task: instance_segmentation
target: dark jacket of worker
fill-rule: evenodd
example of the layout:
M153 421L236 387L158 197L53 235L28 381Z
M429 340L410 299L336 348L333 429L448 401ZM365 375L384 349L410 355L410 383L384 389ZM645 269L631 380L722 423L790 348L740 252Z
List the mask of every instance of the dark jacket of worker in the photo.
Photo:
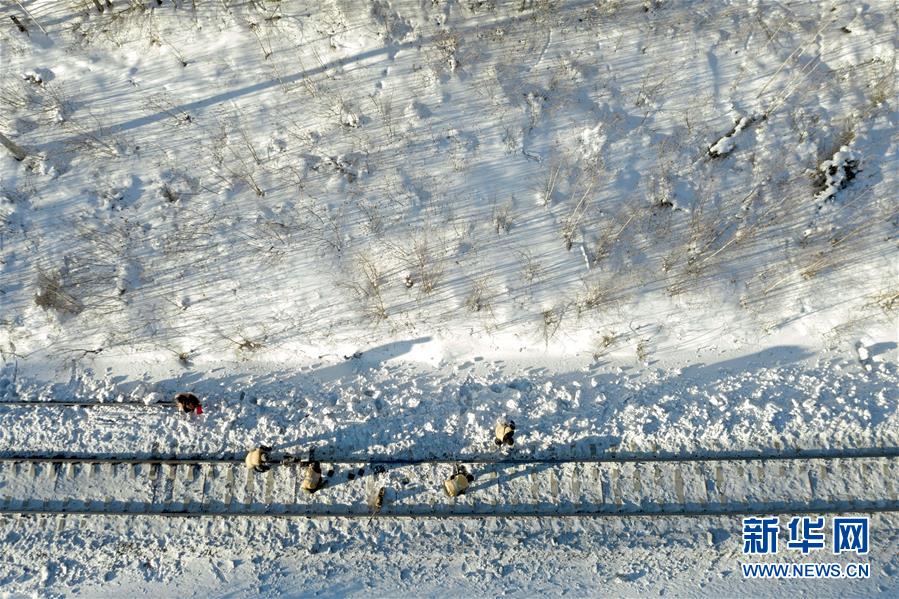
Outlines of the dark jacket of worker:
M180 411L187 413L196 412L201 413L201 404L198 398L195 394L188 392L182 392L175 395L174 401Z

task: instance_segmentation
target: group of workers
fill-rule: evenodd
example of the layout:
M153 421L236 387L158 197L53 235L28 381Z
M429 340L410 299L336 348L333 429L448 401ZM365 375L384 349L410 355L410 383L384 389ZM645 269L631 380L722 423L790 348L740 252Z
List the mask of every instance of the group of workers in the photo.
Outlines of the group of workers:
M450 497L455 497L466 492L474 478L462 465L455 465L449 478L444 481L444 489L446 494ZM514 421L502 421L497 424L494 431L494 441L497 446L514 446L514 441L515 425Z
M306 492L310 494L314 493L326 484L326 480L322 475L322 469L319 461L315 460L310 460L305 462L299 462L306 467L304 479L301 484L301 488ZM245 464L247 468L258 473L263 473L271 469L271 464L270 453L272 448L261 444L260 446L248 452L245 458ZM282 463L289 463L293 461L291 457L290 462L282 461Z
M468 472L463 465L455 465L449 477L445 479L443 485L445 493L450 497L456 497L465 493L474 479L473 475ZM311 495L326 485L327 479L323 477L320 461L311 460L304 462L299 462L307 468L300 488ZM270 453L273 448L261 445L248 452L245 458L245 464L248 469L260 473L267 472L271 467ZM514 444L515 422L510 420L497 423L494 433L494 443L499 446L506 445L510 446ZM281 463L293 463L293 458L289 457L287 462Z
M443 485L445 493L450 497L456 497L466 492L474 478L462 465L455 465L449 477L445 479ZM305 467L305 475L300 487L308 494L312 494L326 485L327 479L323 476L320 461L310 459L299 463ZM260 445L246 454L245 463L247 469L259 473L267 472L271 468L272 462L270 457L271 447ZM516 430L514 421L505 420L498 423L494 430L494 443L498 446L514 446L514 435ZM194 393L183 392L175 395L174 401L179 411L187 413L193 413L202 414L202 407L198 398ZM293 463L294 459L290 456L281 463Z

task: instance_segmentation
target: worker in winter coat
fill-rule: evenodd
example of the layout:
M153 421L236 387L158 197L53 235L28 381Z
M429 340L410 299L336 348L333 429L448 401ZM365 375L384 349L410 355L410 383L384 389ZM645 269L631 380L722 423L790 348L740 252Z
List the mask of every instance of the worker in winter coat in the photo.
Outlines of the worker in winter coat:
M202 407L198 398L195 394L188 392L180 392L174 396L174 401L180 411L187 413L195 412L198 414L202 414Z
M304 479L301 484L301 488L306 492L310 494L314 493L318 490L323 487L326 481L322 476L321 464L317 461L313 461L308 464L306 470Z
M506 445L511 446L514 444L514 434L516 429L514 421L509 420L508 422L504 421L497 424L495 430L495 444L498 446Z
M248 453L245 459L246 467L260 473L268 471L271 467L269 461L270 461L269 454L272 448L261 445Z
M465 493L474 479L473 475L467 473L463 466L454 467L452 475L444 481L444 489L446 494L450 497L456 497Z

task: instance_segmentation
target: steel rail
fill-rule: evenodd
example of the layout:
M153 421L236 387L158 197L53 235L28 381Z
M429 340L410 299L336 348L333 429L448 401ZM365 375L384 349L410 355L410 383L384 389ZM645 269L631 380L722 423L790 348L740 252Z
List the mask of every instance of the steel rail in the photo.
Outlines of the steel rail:
M169 408L174 408L176 404L170 400L148 403L137 400L113 401L105 402L69 400L50 400L46 401L36 400L1 400L0 406L19 407L43 407L47 406L58 407L81 407L85 408L98 407L134 406L149 407L155 406Z
M899 457L899 447L874 448L789 450L778 453L766 453L762 451L739 451L710 453L694 452L684 454L662 453L610 453L592 456L503 456L463 455L457 456L403 457L368 455L330 456L326 454L316 454L314 459L327 464L375 464L397 466L440 464L530 465L558 465L570 463L596 463L725 462L744 461L748 462L895 458ZM13 453L0 456L0 463L46 463L75 464L79 463L148 465L153 464L176 465L232 464L244 462L244 454L209 456L188 455L182 456L111 456L107 454L90 455L71 453ZM296 455L294 463L308 458L306 454ZM281 458L271 460L272 465L282 464Z
M0 515L37 516L147 516L201 518L270 518L339 519L478 519L512 518L521 519L623 518L704 517L820 514L854 514L899 513L899 501L874 502L866 501L853 506L848 502L825 504L808 503L772 506L753 506L742 504L680 508L638 509L569 510L553 512L523 505L521 511L511 508L492 512L476 511L467 509L452 511L445 509L431 513L419 510L371 512L342 512L331 510L282 511L264 510L196 511L181 509L169 509L133 511L119 509L83 508L50 509L46 508L0 508Z

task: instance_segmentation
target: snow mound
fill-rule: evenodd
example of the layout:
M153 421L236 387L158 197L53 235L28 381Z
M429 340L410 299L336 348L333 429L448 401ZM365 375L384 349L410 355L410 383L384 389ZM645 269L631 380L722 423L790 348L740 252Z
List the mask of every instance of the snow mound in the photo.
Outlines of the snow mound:
M822 204L832 201L838 192L846 187L857 175L862 170L860 156L848 146L843 145L834 155L831 159L823 162L819 168L824 177L823 189L817 194L816 199L819 203L819 209Z

